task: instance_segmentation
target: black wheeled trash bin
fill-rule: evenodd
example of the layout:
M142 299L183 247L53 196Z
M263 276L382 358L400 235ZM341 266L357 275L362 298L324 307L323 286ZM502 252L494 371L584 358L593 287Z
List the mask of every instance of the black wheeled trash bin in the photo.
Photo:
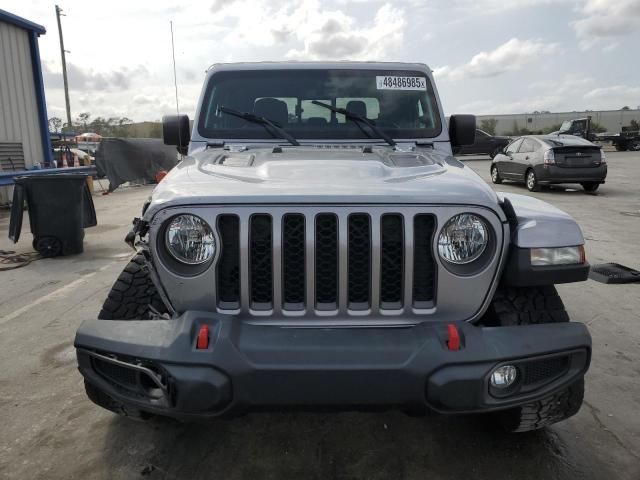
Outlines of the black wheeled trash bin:
M22 225L24 200L27 201L31 231L33 235L33 248L43 256L48 257L77 254L83 251L84 228L95 226L97 222L93 201L86 182L88 175L82 174L43 174L41 175L16 177L10 221L9 237L15 244L19 239Z

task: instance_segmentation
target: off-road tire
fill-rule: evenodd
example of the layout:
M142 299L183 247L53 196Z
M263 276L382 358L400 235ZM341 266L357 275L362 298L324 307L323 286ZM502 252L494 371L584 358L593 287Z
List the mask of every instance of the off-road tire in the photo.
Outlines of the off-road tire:
M136 420L143 421L152 417L152 415L132 407L125 405L109 396L89 382L85 380L84 382L86 394L91 401L97 405L116 414Z
M627 144L621 145L623 144L616 144L615 147L616 151L627 151L628 147Z
M584 395L584 379L581 378L565 389L539 401L535 402L499 413L499 420L502 427L508 431L516 433L533 431L566 419L576 414L579 410L582 404Z
M581 183L581 185L585 191L586 192L591 192L589 193L595 192L597 191L600 185L599 183L595 182L584 182L586 183Z
M494 296L492 304L483 320L486 325L501 326L510 326L569 322L569 317L554 285L535 287L499 287ZM499 424L509 432L524 432L539 429L568 418L576 414L579 410L582 404L584 393L584 379L580 378L567 388L541 400L496 413Z
M166 308L151 279L146 264L144 254L138 253L130 261L119 276L108 295L97 318L107 320L145 320L150 319L153 311L160 313L166 313Z
M491 305L486 315L483 323L493 326L507 326L569 322L569 317L554 285L535 287L499 287L496 291Z

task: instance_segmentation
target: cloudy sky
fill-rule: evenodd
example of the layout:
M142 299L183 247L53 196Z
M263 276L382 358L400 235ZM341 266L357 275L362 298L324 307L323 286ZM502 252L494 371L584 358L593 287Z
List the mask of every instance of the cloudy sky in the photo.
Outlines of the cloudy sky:
M84 112L102 116L126 116L134 120L156 120L175 109L169 21L173 19L181 110L192 116L207 66L219 62L296 59L327 60L394 60L426 63L434 70L446 113L514 113L538 110L567 111L590 109L615 109L640 106L640 65L636 56L640 39L640 0L392 0L372 1L350 0L180 0L114 0L99 2L92 0L58 0L66 14L63 23L70 86L72 117ZM40 38L49 116L64 117L64 99L54 2L41 0L3 0L2 8L45 26L47 34Z

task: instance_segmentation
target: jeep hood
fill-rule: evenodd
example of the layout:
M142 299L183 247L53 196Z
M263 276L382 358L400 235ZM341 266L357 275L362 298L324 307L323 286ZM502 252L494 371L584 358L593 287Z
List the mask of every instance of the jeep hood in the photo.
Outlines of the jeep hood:
M348 204L465 204L483 206L500 211L496 194L477 174L450 155L427 148L405 153L382 147L365 150L361 148L284 147L253 148L240 152L211 149L187 157L169 173L155 189L146 218L163 208L187 204L250 204L281 203L310 204L325 203Z

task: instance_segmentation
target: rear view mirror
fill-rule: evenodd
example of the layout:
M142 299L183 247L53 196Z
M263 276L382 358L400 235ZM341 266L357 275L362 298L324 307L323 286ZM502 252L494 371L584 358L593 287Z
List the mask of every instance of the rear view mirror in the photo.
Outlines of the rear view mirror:
M471 145L475 143L476 125L476 119L474 115L451 115L449 122L449 134L452 147Z
M181 154L186 154L188 148L190 137L190 127L189 117L186 115L167 115L163 117L163 140L165 145L175 145Z

